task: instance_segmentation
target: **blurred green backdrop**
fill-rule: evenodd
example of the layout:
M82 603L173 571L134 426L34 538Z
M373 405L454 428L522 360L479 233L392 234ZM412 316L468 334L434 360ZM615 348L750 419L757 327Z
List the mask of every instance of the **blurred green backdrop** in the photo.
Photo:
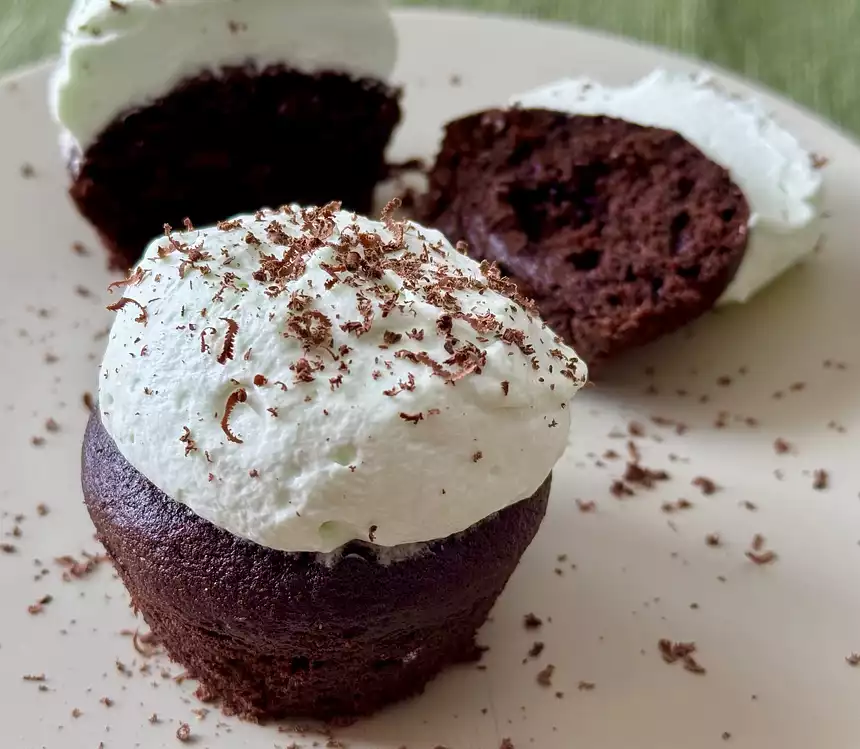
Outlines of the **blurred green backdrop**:
M855 133L860 133L860 98L857 84L860 71L860 0L394 0L394 4L434 6L524 15L566 21L618 33L688 53L757 79L822 114ZM0 0L0 72L35 62L56 52L58 33L72 0Z

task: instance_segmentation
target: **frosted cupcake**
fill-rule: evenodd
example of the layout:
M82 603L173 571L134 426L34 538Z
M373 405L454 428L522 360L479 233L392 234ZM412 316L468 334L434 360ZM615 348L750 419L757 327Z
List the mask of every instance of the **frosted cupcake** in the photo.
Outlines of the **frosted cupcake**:
M189 233L172 233L150 245L114 307L118 312L101 370L99 406L86 431L83 456L83 493L100 538L113 558L134 602L171 655L201 681L201 695L221 699L226 710L255 718L290 716L350 719L417 692L446 665L474 656L474 637L541 523L546 509L552 469L566 447L570 421L569 400L583 384L585 367L496 272L453 249L440 233L409 223L375 222L330 208L259 213Z
M242 0L77 0L68 18L59 65L51 83L51 105L62 132L62 149L72 177L71 196L82 214L97 228L117 265L130 267L166 221L177 226L188 215L203 223L267 205L324 203L337 198L350 210L370 211L374 188L385 175L384 151L400 117L399 92L387 84L396 56L396 37L384 0Z

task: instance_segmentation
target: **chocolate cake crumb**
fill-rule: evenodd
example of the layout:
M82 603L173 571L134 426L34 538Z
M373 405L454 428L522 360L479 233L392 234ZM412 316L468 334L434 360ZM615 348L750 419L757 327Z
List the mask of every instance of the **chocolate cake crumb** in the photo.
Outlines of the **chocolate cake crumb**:
M545 644L540 641L535 641L530 648L527 655L531 658L538 658L545 649Z
M71 717L76 719L80 717L84 713L78 708L73 708L71 712Z
M756 504L748 500L744 500L739 503L740 507L741 506L745 509L752 511L757 511L758 507Z
M692 480L692 485L700 489L704 495L711 495L717 492L719 489L718 485L712 480L706 477L700 476Z
M853 667L860 665L860 654L856 653L857 652L853 652L845 659L848 664Z
M714 547L720 547L722 544L722 540L720 534L716 533L710 533L705 536L705 541L707 546Z
M585 513L592 513L596 511L597 507L596 503L592 500L588 501L584 501L580 499L576 499L576 504L580 512Z
M789 385L789 390L793 392L800 392L806 389L806 382L796 382Z
M17 549L13 544L9 543L0 543L0 552L7 554L11 554L16 553Z
M420 421L424 420L423 411L416 414L409 414L402 411L399 415L402 420L412 423L413 425L417 425Z
M509 381L502 381L500 384L504 395L507 396L509 392L509 388L510 384Z
M152 713L148 718L148 722L151 724L155 724L159 722L159 719L157 713Z
M85 256L89 254L89 252L84 244L80 241L72 242L71 248L74 253L81 256Z
M584 681L579 681L578 686L578 691L591 691L596 688L596 684L592 682Z
M114 701L111 698L107 697L103 697L98 701L106 707L110 708L114 705Z
M175 734L177 739L182 742L186 742L190 740L191 736L191 730L189 724L185 723L181 723Z
M82 396L82 402L84 406L88 411L92 411L94 408L94 399L91 393L85 391Z
M527 630L531 630L539 628L543 625L543 621L533 613L530 612L524 616L524 625Z
M31 444L35 447L40 447L44 445L46 441L44 437L38 436L33 436L31 439Z
M504 738L501 742L499 749L515 749L514 745L510 738Z
M23 178L28 179L35 177L35 169L32 164L26 162L20 166L20 173Z
M637 437L641 437L645 435L645 431L644 426L640 423L635 421L631 421L628 425L628 431L630 435Z
M552 686L552 677L555 670L555 666L549 663L545 668L538 673L536 677L538 684L544 687L548 687Z
M823 469L816 469L813 473L813 489L820 491L825 490L829 487L829 475L827 471Z
M22 676L22 680L30 682L42 682L46 681L46 676L43 672L39 674L26 674Z

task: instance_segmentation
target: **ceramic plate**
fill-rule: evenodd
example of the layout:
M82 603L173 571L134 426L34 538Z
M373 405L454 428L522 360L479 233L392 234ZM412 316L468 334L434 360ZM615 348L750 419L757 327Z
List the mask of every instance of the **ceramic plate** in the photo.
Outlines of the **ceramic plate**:
M195 746L228 749L334 745L360 749L497 749L507 737L516 748L703 749L710 747L854 747L860 727L860 669L847 662L860 647L860 463L857 446L860 435L860 149L821 120L763 91L758 93L809 148L827 157L827 239L817 254L750 304L709 315L692 328L626 358L607 380L575 400L572 442L556 473L550 514L479 638L489 649L481 665L451 669L431 684L424 695L327 737L308 728L244 725L198 703L180 669L130 636L139 626L109 565L101 563L79 489L79 444L108 326L105 255L66 199L64 174L44 98L48 69L40 68L0 84L0 176L3 267L0 303L0 450L3 456L0 501L0 745L13 749L130 749L180 746L175 731L188 722ZM427 11L396 13L403 51L397 78L406 85L406 120L394 148L395 159L432 155L444 121L561 76L587 74L611 83L628 82L658 66L690 70L692 63L653 49L566 27ZM669 477L619 500L610 488L625 472L630 449L640 453L642 464ZM658 641L695 642L703 675L663 661ZM525 629L522 618L531 611L544 622L538 629ZM729 89L748 93L755 88L723 75ZM549 664L555 667L548 687L536 679ZM536 640L545 643L539 658L527 656Z

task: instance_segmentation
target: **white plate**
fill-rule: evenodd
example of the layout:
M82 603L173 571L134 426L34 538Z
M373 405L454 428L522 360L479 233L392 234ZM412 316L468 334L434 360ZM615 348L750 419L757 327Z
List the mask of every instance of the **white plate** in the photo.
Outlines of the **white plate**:
M349 748L494 749L508 736L517 748L685 749L728 746L795 748L856 746L860 725L860 672L844 660L860 646L860 469L858 465L860 342L860 150L820 120L764 93L765 100L808 146L828 157L828 241L819 255L750 304L709 316L691 329L629 357L610 381L576 399L573 443L557 471L551 513L483 632L486 670L457 667L433 682L423 696L335 734ZM0 402L3 472L0 481L0 533L12 533L19 512L22 537L1 538L19 549L0 557L0 746L12 749L121 749L177 746L176 728L188 721L199 746L259 749L327 741L222 719L216 710L199 720L190 685L160 677L161 659L147 676L137 669L146 662L119 631L137 626L122 588L105 564L86 579L63 582L55 557L97 550L79 491L78 448L86 414L80 397L96 387L96 368L110 316L104 309L109 274L95 238L69 205L44 96L47 70L38 69L0 86L3 267L0 307ZM402 52L399 78L407 84L406 122L395 147L397 158L432 154L445 120L559 76L585 73L613 83L633 80L658 65L689 69L690 63L659 51L568 28L444 13L399 12ZM609 448L624 456L627 440L615 437L633 419L645 424L647 436L637 439L646 466L668 469L672 480L620 502L608 488L624 469L623 460L594 461ZM658 639L695 640L707 675L697 676L660 660ZM773 565L756 566L744 556L757 532L780 557ZM723 489L706 497L690 484L694 476L711 476ZM685 435L650 422L653 414L687 423ZM524 630L521 617L532 610L546 621L536 633ZM551 689L536 684L536 674L548 663L556 665ZM660 504L684 497L694 508L666 515ZM830 489L813 490L813 469L829 471ZM791 442L797 452L777 456L772 444L779 436ZM522 662L536 638L547 644L541 658ZM54 599L31 616L26 608L46 594ZM575 500L595 501L596 513L580 513ZM705 535L720 532L723 547L707 547ZM91 250L84 258L71 250L78 239ZM35 177L22 178L22 164L33 164ZM45 682L22 681L25 674L45 674ZM728 78L728 87L747 92L750 87ZM49 417L61 425L58 432L45 431ZM40 501L51 507L47 517L36 514ZM714 425L720 411L729 412L721 429ZM134 674L120 673L118 659Z

